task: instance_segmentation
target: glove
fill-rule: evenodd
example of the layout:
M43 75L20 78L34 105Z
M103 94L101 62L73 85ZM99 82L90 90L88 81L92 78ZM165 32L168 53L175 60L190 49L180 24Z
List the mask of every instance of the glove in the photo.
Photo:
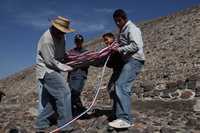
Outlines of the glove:
M114 53L119 52L118 49L118 47L111 47L111 53Z
M73 69L73 68L67 65L60 63L58 64L58 68L62 71L66 72L74 70Z

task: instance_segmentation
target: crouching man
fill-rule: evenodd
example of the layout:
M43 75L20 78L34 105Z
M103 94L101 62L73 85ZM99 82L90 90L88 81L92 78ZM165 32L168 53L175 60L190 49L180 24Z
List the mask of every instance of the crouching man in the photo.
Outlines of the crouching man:
M42 133L51 125L48 119L52 114L57 113L58 115L58 127L62 126L68 121L72 118L71 105L71 94L70 89L67 84L62 72L67 72L73 70L70 66L63 64L63 62L65 51L65 43L64 34L75 31L69 27L69 20L63 17L59 16L53 20L51 26L41 37L38 43L37 51L36 64L36 75L38 82L39 86L39 114L36 121L36 128L38 133ZM71 129L69 126L64 129L61 132L67 131Z

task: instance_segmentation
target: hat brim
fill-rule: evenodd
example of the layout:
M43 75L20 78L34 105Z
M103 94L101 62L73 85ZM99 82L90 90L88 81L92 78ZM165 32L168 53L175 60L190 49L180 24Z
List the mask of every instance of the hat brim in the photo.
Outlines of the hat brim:
M71 28L66 28L54 22L52 22L52 25L56 28L62 32L67 33L74 32L76 30Z

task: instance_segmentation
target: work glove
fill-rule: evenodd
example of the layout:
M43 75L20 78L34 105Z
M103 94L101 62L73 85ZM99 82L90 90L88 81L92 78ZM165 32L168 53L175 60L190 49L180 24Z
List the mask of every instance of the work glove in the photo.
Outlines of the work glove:
M73 68L67 65L60 63L58 64L58 68L62 71L66 72L74 70L73 69Z
M116 47L111 47L111 53L114 53L119 52L118 49L117 45Z

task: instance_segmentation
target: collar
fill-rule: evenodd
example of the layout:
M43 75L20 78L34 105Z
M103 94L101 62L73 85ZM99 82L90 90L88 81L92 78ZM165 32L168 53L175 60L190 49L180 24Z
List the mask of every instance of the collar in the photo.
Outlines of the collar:
M122 26L121 32L123 32L127 27L130 23L132 23L129 19L123 27Z

